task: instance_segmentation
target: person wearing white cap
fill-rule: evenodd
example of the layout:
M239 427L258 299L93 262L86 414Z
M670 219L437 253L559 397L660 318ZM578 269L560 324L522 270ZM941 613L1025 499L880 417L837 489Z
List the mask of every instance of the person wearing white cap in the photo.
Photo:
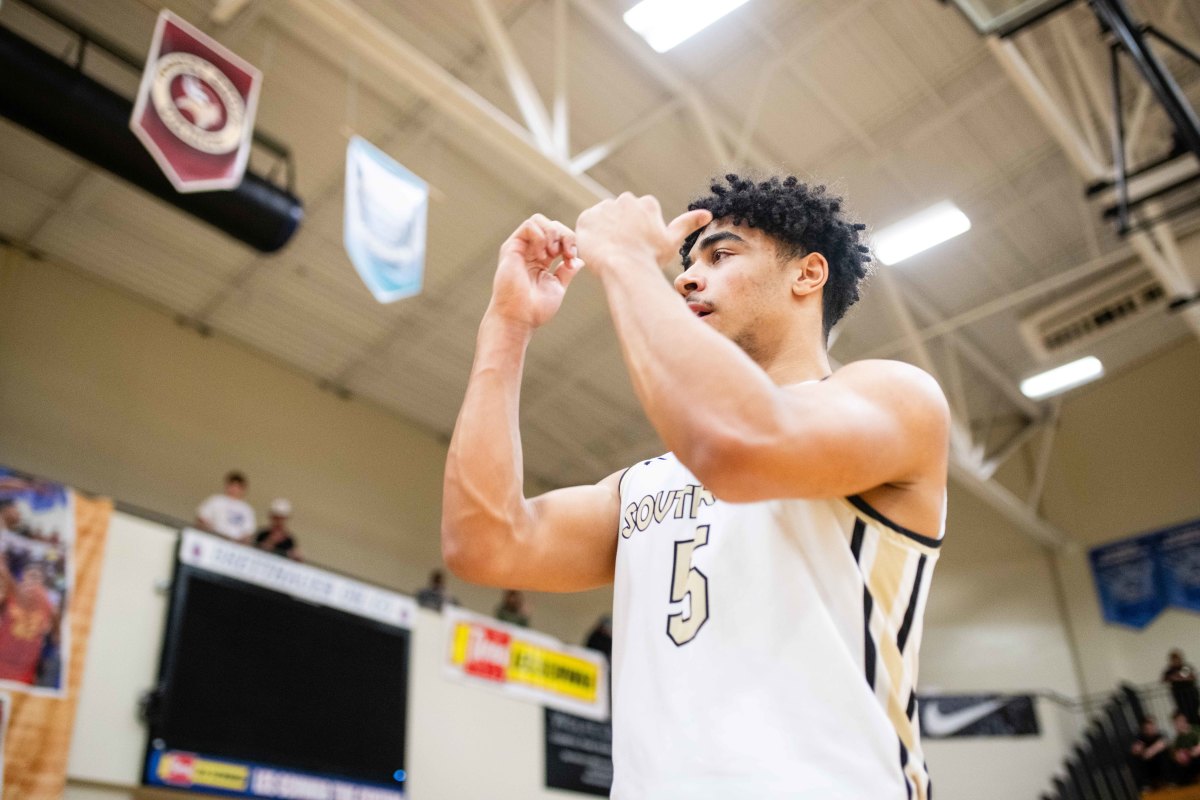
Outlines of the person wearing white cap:
M284 498L276 498L271 503L269 509L269 525L255 534L253 544L256 548L299 561L303 559L297 544L288 526L288 521L292 512L291 502Z

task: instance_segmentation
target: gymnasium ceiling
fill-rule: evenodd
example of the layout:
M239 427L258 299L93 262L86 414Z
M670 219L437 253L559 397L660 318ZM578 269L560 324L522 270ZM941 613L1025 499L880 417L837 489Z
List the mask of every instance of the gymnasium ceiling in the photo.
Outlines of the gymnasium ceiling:
M257 127L291 147L308 218L284 252L266 258L0 118L0 236L115 285L187 321L243 343L331 387L379 405L444 435L450 432L464 391L478 322L488 297L496 247L513 227L534 210L574 221L580 192L532 176L381 67L364 45L350 46L304 11L326 0L169 0L164 4L217 37L266 73ZM954 200L974 222L970 233L888 270L917 329L961 315L1100 258L1113 266L1133 257L1083 197L1084 180L985 43L954 10L935 0L755 0L664 56L618 32L628 0L568 0L567 75L571 156L608 141L615 147L585 175L610 192L654 193L672 211L705 187L707 178L751 161L835 184L861 218L878 228L943 199ZM551 485L592 481L659 447L630 388L597 282L588 275L576 281L558 319L538 335L529 358L523 405L526 458L531 472ZM432 187L426 285L420 297L378 305L360 282L341 247L344 151L350 132L362 134L429 181ZM1041 417L1046 408L1014 398L1017 381L1042 367L1016 332L1019 316L1096 279L1095 274L966 323L928 342L928 354L977 437ZM470 0L352 0L384 36L401 39L516 121L522 118ZM832 352L842 362L883 354L920 362L880 276L841 327ZM491 0L547 105L554 94L554 0ZM147 51L159 3L153 0L46 1L136 53ZM1180 317L1157 314L1093 347L1113 374L1190 334ZM1051 82L1063 71L1059 48L1069 27L1103 68L1094 20L1080 6L1018 41L1029 63ZM1200 7L1185 0L1142 0L1137 9L1193 46L1200 44ZM14 0L0 6L0 22L55 53L70 52L71 39ZM86 69L95 77L132 98L139 76L101 54L91 54ZM1163 149L1166 123L1151 110L1138 140L1144 157ZM1196 217L1173 223L1184 251L1200 254ZM1200 71L1171 60L1194 104L1200 102ZM721 159L709 143L711 127L728 151ZM256 150L251 165L265 171L271 158ZM1055 83L1068 110L1070 86ZM213 14L233 8L237 13L225 23Z

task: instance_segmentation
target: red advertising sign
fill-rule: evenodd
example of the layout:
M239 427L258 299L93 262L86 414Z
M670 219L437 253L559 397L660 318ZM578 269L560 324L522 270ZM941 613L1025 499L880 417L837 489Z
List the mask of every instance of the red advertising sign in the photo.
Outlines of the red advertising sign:
M247 162L261 82L261 72L198 29L166 10L160 13L130 123L132 129L179 192L193 192L236 188L240 184Z

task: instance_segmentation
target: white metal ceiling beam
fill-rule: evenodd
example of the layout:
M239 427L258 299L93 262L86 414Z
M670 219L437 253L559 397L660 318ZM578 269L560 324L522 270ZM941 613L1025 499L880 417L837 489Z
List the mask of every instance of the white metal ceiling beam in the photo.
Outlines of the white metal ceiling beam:
M569 54L568 50L569 38L569 21L567 0L554 0L553 17L554 43L554 95L552 113L552 141L555 152L562 158L568 158L570 154L569 119Z
M483 145L531 178L554 190L581 210L612 194L589 176L574 173L566 160L543 151L526 130L389 28L348 0L291 0L289 12L305 17L328 43L331 39L347 51L354 52L374 69L398 82L469 132Z
M570 162L570 170L576 174L588 171L612 155L639 135L680 110L684 105L684 100L678 96L661 103L651 112L638 117L635 121L608 139L590 147L576 155Z
M1111 179L1112 173L1090 149L1087 143L1075 129L1067 115L1060 109L1012 41L989 37L986 41L987 46L1007 74L1044 123L1053 137L1058 141L1067 157L1079 172L1092 182Z
M556 151L551 122L545 106L504 25L491 0L472 0L481 23L491 51L499 64L528 129L541 150L548 154Z

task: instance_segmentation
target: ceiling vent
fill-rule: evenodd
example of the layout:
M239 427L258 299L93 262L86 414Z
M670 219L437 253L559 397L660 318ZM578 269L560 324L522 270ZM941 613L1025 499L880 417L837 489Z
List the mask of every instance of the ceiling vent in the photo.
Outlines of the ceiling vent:
M1021 318L1019 327L1022 337L1033 354L1040 360L1047 361L1087 348L1097 341L1125 328L1135 320L1140 320L1165 308L1168 295L1159 280L1143 267L1136 265Z

